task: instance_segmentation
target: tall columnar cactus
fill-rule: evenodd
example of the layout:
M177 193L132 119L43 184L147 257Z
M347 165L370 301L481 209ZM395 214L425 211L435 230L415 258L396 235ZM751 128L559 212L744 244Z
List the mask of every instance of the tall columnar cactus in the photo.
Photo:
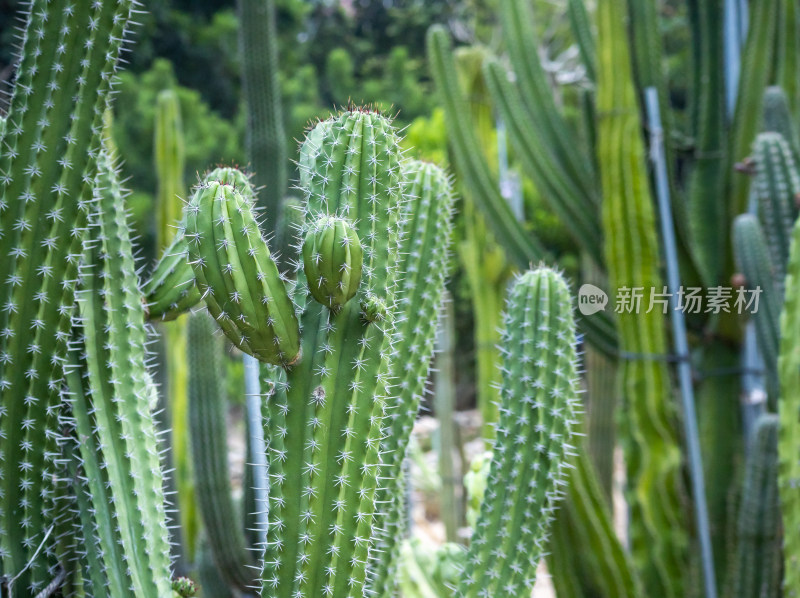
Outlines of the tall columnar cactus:
M385 591L395 580L389 572L400 546L404 516L404 497L402 481L402 464L428 377L449 262L448 249L452 231L452 217L454 197L449 179L443 170L432 164L411 160L402 166L406 194L409 199L403 210L403 233L399 253L399 271L403 273L397 291L396 330L394 336L394 356L391 363L390 379L394 381L391 403L387 409L386 431L382 444L384 474L376 499L379 511L376 521L379 537L379 548L372 556L370 572L370 586L376 594Z
M161 328L166 376L166 383L163 388L165 406L168 412L166 419L171 430L170 435L171 465L174 469L173 488L177 490L178 523L174 535L179 541L178 553L189 561L193 560L198 526L189 453L187 371L186 354L187 332L185 320L180 320ZM164 89L157 95L154 149L157 178L156 219L156 243L159 252L172 245L182 232L176 224L180 221L186 192L184 179L185 161L185 146L180 105L177 93L171 89ZM194 286L182 286L178 289L184 291L194 290Z
M563 505L556 514L548 547L547 565L559 598L577 598L585 596L607 596L637 598L645 594L629 553L615 534L610 506L604 495L592 466L590 450L584 442L574 460L574 467L569 474L569 488ZM578 546L583 547L578 552L574 549Z
M685 515L681 506L681 456L667 366L658 357L667 353L664 315L659 311L633 305L618 305L618 323L622 350L633 356L622 364L624 448L627 466L631 515L631 546L634 560L641 568L643 581L648 593L664 597L684 595L683 583L688 544ZM605 51L600 54L598 77L598 102L599 124L598 154L603 192L602 212L606 260L612 289L643 287L648 294L663 287L658 269L659 249L654 234L654 214L649 192L644 148L640 133L640 120L631 72L629 51L624 28L624 10L622 0L602 0L598 6L598 39Z
M784 592L787 598L800 597L800 345L797 341L800 334L800 219L794 225L790 256L785 285L785 299L780 321L780 348L778 367L780 385L779 416L780 420L778 448L779 460L779 490L784 532L783 538L784 560Z
M255 586L258 572L252 565L240 521L233 503L228 472L225 382L222 339L217 335L213 321L205 312L190 315L188 326L189 398L189 416L191 451L194 468L195 492L209 550L220 574L232 586L244 591Z
M503 377L499 423L487 488L469 550L466 567L456 595L464 597L491 596L520 596L530 592L535 579L536 565L546 549L545 540L558 502L564 494L568 458L574 447L570 444L579 409L575 328L569 291L560 275L549 269L540 268L524 274L516 281L508 299L503 340Z
M172 596L166 510L158 441L152 412L155 407L156 390L146 367L147 330L123 197L113 167L105 156L101 156L99 173L95 183L99 202L90 233L93 243L86 249L85 258L91 269L83 278L77 293L79 337L73 344L67 374L69 392L66 398L72 413L82 474L81 491L86 493L87 500L81 502L81 521L92 521L84 530L85 578L91 581L94 596Z
M261 198L260 205L266 209L266 224L269 234L276 234L280 251L287 249L292 237L283 225L281 208L288 181L287 142L284 127L282 100L279 83L278 40L276 5L275 0L237 0L239 19L239 44L243 67L242 77L248 122L247 131L247 149L256 184Z
M779 345L779 320L782 300L777 286L778 280L774 275L774 266L770 258L769 247L763 230L757 217L751 214L742 214L736 218L733 228L733 240L736 260L739 270L744 274L748 288L760 293L759 297L758 310L753 316L757 335L758 346L762 354L772 388L776 387L777 358Z
M766 234L770 253L770 260L774 269L773 273L780 296L782 294L783 282L789 257L792 227L798 215L797 201L800 196L800 174L790 145L780 133L766 132L760 134L754 143L753 158L755 162L756 174L754 182L754 192L758 199L759 218Z
M454 157L454 166L470 190L470 196L483 213L497 240L502 243L510 260L520 268L526 268L530 264L547 258L547 252L536 238L529 234L522 223L517 220L508 204L498 191L499 186L480 151L475 132L468 119L464 117L468 112L466 100L458 82L456 66L448 33L440 26L434 26L428 32L427 49L431 71L445 109L446 122ZM612 321L601 312L582 322L589 341L605 353L613 355L617 348L616 332ZM552 159L547 161L546 168L554 168ZM497 82L499 86L505 76L498 75ZM510 101L518 101L519 92ZM584 206L584 213L591 208ZM593 233L590 238L597 237Z
M55 430L47 428L48 412L54 409L62 373L82 246L92 205L92 182L96 173L103 113L108 105L109 92L120 49L127 34L133 1L124 0L99 3L86 0L66 3L37 0L30 3L20 50L21 56L0 157L0 329L0 490L3 506L0 510L0 574L14 596L40 591L55 578L51 516L54 466L52 453L46 449Z
M747 458L742 496L740 500L737 522L737 538L735 557L731 560L728 595L738 597L758 596L762 598L776 598L781 596L781 576L782 570L780 508L778 492L778 447L779 417L773 414L764 414L758 419L754 432L753 447Z
M286 371L286 386L276 379L276 391L266 404L270 486L269 525L262 580L265 594L280 596L362 596L373 533L374 497L378 481L384 409L388 388L398 255L398 222L404 201L400 168L399 139L387 118L369 111L353 110L318 124L309 134L300 151L301 186L306 196L306 232L321 218L333 216L350 219L363 246L363 274L357 295L335 312L307 297L306 285L316 284L299 271L295 295L302 309L302 357ZM323 254L322 260L334 259L332 255Z

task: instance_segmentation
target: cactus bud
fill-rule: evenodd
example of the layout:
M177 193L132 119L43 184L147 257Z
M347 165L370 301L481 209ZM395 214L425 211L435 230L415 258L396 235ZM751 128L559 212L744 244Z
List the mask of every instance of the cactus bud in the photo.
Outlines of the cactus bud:
M172 583L172 588L176 595L182 598L190 598L197 595L197 586L191 579L184 577L176 578Z
M361 303L361 316L367 323L378 322L382 321L386 316L388 308L384 300L373 294L369 294Z
M304 267L310 293L320 303L336 312L357 293L361 278L363 261L363 253L361 243L355 229L344 219L335 217L323 216L313 223L306 235L302 250Z

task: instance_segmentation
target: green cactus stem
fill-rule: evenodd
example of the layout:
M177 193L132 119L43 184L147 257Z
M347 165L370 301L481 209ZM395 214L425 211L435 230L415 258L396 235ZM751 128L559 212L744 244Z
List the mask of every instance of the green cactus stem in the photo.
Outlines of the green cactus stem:
M324 216L312 224L306 235L302 250L304 269L309 291L313 298L333 311L337 311L356 294L360 284L363 264L363 251L357 234L346 219Z
M37 0L28 5L26 29L21 42L19 64L0 157L0 365L0 494L3 498L0 510L0 580L7 580L7 593L13 596L36 594L56 578L51 521L55 466L50 448L55 430L47 429L48 412L54 408L63 374L61 365L65 357L79 263L93 197L91 187L96 172L103 113L108 105L110 88L121 47L127 35L133 2L126 0L100 3L82 0L66 4Z
M392 403L387 410L386 434L382 442L382 484L375 497L379 510L375 524L379 534L378 549L371 557L369 587L378 595L394 583L390 570L400 546L404 513L402 462L406 454L411 432L425 389L434 348L435 337L444 295L449 263L448 250L453 228L452 216L455 199L449 178L441 168L429 163L412 160L404 164L402 169L408 201L402 216L404 221L398 269L403 273L397 291L396 329L390 377L394 382Z
M171 579L166 506L156 429L152 411L157 401L155 388L146 368L147 332L123 196L112 165L101 155L97 182L99 205L92 233L96 242L87 250L86 258L92 269L83 278L77 296L81 339L73 345L72 370L68 371L69 401L74 417L86 493L89 498L94 534L87 542L98 544L102 567L112 596L171 596Z
M781 594L781 579L782 575L780 507L778 489L778 416L773 414L763 414L756 423L752 448L747 458L742 496L739 505L735 554L730 563L728 595L742 598L753 596L764 598L778 598Z
M242 79L247 117L247 149L249 161L254 171L256 186L261 189L259 205L266 209L266 231L270 234L275 234L280 254L288 248L291 238L282 222L282 201L288 182L287 140L285 132L279 77L278 40L276 5L275 0L237 0L239 19L239 44L242 61Z
M783 587L786 598L797 598L800 594L800 344L797 340L800 336L800 218L794 225L790 256L785 285L785 297L783 311L780 317L780 351L778 359L778 367L780 386L780 399L778 403L780 421L778 446L779 462L778 478L783 525L784 578Z
M243 591L256 587L257 571L250 566L251 562L241 524L232 500L227 461L227 438L224 357L222 338L217 335L213 321L205 312L190 315L188 327L189 395L189 419L192 462L194 466L194 488L207 542L218 571L229 584Z
M575 328L569 291L562 277L552 270L541 268L523 274L514 284L507 303L503 341L503 380L501 394L500 418L487 487L477 525L473 533L464 573L456 595L465 598L484 596L520 596L529 594L535 580L536 565L543 555L549 526L558 503L566 489L567 462L572 450L572 431L579 408Z
M202 299L200 292L195 283L195 276L188 257L188 246L182 230L164 251L156 267L147 281L142 288L147 305L148 318L153 321L170 321L174 320L199 303Z
M797 201L800 196L800 177L798 173L798 165L795 161L790 145L780 133L766 132L758 135L754 143L753 158L755 162L756 174L752 189L758 199L759 217L766 236L776 287L781 298L788 260L793 225L798 215Z
M317 125L308 135L300 155L301 186L306 196L306 230L323 215L350 219L362 243L364 260L362 278L356 297L335 313L307 297L305 274L299 270L296 297L302 308L302 358L276 381L274 371L266 373L276 388L265 404L265 437L268 441L270 487L269 524L262 576L263 593L278 597L362 597L373 534L374 497L378 482L384 408L388 390L398 252L398 221L404 200L401 183L399 138L387 117L367 110L350 110ZM361 304L384 305L381 318L362 316Z
M735 219L733 229L733 244L737 266L744 275L747 287L755 292L760 291L757 311L753 316L755 324L758 346L762 354L767 372L769 385L773 389L777 389L777 363L779 344L779 322L782 300L778 289L767 242L762 228L756 216L749 214L742 214Z
M665 315L658 310L647 311L644 306L637 312L622 305L617 318L621 350L644 358L626 360L621 367L623 386L620 431L627 469L628 495L631 512L630 538L632 555L648 594L665 598L683 596L688 544L686 517L681 504L681 453L667 364L651 357L666 354ZM641 135L641 121L633 81L630 52L624 26L626 13L623 0L600 0L597 12L599 53L598 90L598 155L603 193L602 219L610 288L620 290L626 288L662 289L663 284L658 268L658 249L653 203L649 193L645 151Z

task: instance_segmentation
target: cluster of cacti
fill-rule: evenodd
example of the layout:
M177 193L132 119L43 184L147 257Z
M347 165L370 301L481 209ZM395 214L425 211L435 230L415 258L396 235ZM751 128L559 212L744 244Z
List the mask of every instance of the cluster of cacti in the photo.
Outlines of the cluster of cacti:
M174 576L157 420L158 391L148 367L148 321L170 321L195 308L188 322L189 401L181 400L181 373L172 368L168 389L183 547L210 595L255 591L275 597L392 595L403 575L422 575L405 536L403 461L428 380L448 271L454 197L450 179L437 165L404 159L393 121L372 109L351 108L309 129L297 164L303 200L284 202L286 165L277 86L275 4L240 2L252 167L258 184L233 167L207 173L178 215L183 169L176 137L159 136L161 257L145 284L140 285L114 150L101 133L113 74L135 1L32 0L8 122L0 120L0 427L0 593L4 596L192 596L195 582ZM626 461L630 556L613 529L608 499L614 438L577 443L580 381L570 292L560 273L540 266L518 277L510 291L501 342L502 366L491 461L469 548L429 587L458 596L521 596L531 592L539 559L545 555L560 596L685 596L690 590L689 559L694 537L683 499L681 445L669 376L670 352L662 310L648 310L646 294L638 313L596 314L582 321L588 340L621 374L619 439ZM799 142L788 100L772 89L763 97L772 58L779 59L774 78L796 88L791 43L776 19L794 15L794 3L766 0L755 5L736 111L730 122L724 118L721 1L689 4L698 84L689 125L695 143L688 170L668 142L666 165L686 278L717 286L729 275L731 245L747 285L762 290L755 327L780 418L766 414L756 427L739 500L735 551L720 551L729 533L726 497L738 479L728 473L741 441L729 374L737 339L738 314L696 317L696 361L704 370L699 411L709 478L717 572L737 596L799 594L800 454L797 346ZM586 118L580 135L563 112L538 52L530 0L502 0L502 24L514 78L500 60L488 59L482 74L505 122L516 158L582 251L587 273L617 289L638 287L661 292L660 254L637 92L651 86L665 107L669 100L655 6L611 0L596 3L596 40L585 2L570 0L566 6L590 90L581 93ZM523 267L548 255L501 196L467 113L447 35L437 28L428 36L432 68L444 101L456 167L511 261ZM257 361L262 391L250 397L263 422L250 418L249 454L266 460L266 472L248 463L241 514L228 482L222 336ZM731 168L751 146L755 175L751 191L758 213L737 217L751 184ZM266 186L266 222L283 250L280 263L263 234L256 205L261 186ZM176 128L174 96L164 100L160 133ZM585 446L601 447L602 487ZM182 324L167 331L170 347L182 353ZM666 110L665 133L671 142L681 124ZM590 394L610 391L608 382L588 375ZM589 434L608 429L607 404ZM449 535L456 536L457 510L449 505ZM756 136L763 102L766 132ZM780 44L765 43L776 30L784 33ZM436 408L447 419L452 400Z
M683 461L675 399L669 385L669 360L690 358L670 355L665 317L649 308L649 292L662 292L656 224L641 132L664 136L666 189L671 193L683 282L713 288L727 285L733 272L732 246L739 245L738 259L750 285L763 287L755 319L772 387L777 387L778 322L790 227L796 218L796 131L787 102L773 89L764 94L767 84L788 81L795 90L798 71L786 33L797 28L794 2L754 2L746 42L742 36L741 64L727 53L729 42L740 43L726 16L743 8L723 1L687 3L693 85L689 110L675 109L658 9L648 4L601 0L597 5L571 0L566 7L584 81L561 96L558 81L546 68L536 38L536 14L530 0L504 0L500 3L506 60L487 58L483 73L518 163L580 248L582 263L594 262L586 281L608 277L610 295L624 288L642 288L645 293L637 314L620 313L615 321L589 314L581 323L588 341L613 362L621 360L622 389L618 439L596 438L599 429L590 426L590 445L602 443L606 463L615 443L623 447L628 473L631 551L648 593L683 596L693 531L681 488ZM741 314L733 310L690 316L693 366L710 374L698 376L698 414L714 551L715 576L721 581L730 568L730 496L740 484L736 469L746 442L736 396ZM509 217L470 123L445 32L435 27L429 35L430 67L443 102L456 172L514 262L541 260L542 249L531 242L525 224ZM745 206L751 178L739 172L754 143L755 182L751 193L759 198L761 227L754 216L743 216L730 226ZM647 87L654 87L663 115L663 133L647 129L640 108ZM578 582L562 592L592 594L590 564L572 559ZM785 140L769 132L755 138L763 117L767 130L785 134ZM683 135L693 141L687 149L678 141ZM579 99L583 120L573 118ZM775 44L768 40L780 31L783 41ZM563 529L588 529L589 523L568 526ZM735 102L726 101L725 91L731 89Z
M61 403L59 398L71 329L75 289L80 274L84 244L90 240L90 215L96 210L93 183L98 170L103 119L120 50L127 33L135 2L53 2L42 0L29 3L16 78L0 152L0 262L2 295L0 359L0 588L10 596L28 595L44 590L76 567L65 545L79 550L81 543L58 538L70 523L61 509L72 504L60 498L68 474L58 456L62 430L58 420ZM130 471L114 471L127 479Z

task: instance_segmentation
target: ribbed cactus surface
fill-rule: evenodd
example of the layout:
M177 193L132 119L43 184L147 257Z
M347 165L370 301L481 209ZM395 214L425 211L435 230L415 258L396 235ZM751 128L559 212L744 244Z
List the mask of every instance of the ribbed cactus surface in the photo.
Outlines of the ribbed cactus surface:
M300 360L286 370L285 381L272 379L276 391L267 399L266 410L270 486L269 525L262 577L263 593L272 596L362 596L373 533L374 495L377 487L385 402L387 398L398 256L399 219L404 199L401 183L399 139L388 118L366 110L352 110L318 124L309 134L300 151L301 186L305 194L306 222L297 245L320 217L348 218L361 241L363 250L362 280L356 295L335 313L307 295L305 275L300 270L295 296L301 307L302 348Z
M411 160L402 166L407 201L403 213L403 231L399 254L399 270L402 274L398 284L395 339L390 378L393 382L392 399L387 409L386 432L382 442L383 473L376 499L379 511L376 521L379 535L379 548L373 555L370 570L370 587L377 595L395 582L388 571L400 548L405 505L402 478L402 464L428 377L448 270L448 249L452 232L452 217L454 196L448 176L442 169L432 164Z
M779 418L774 414L764 414L759 418L753 431L753 445L746 462L743 488L737 520L737 538L736 553L730 564L729 595L739 597L757 596L761 598L776 598L781 596L781 575L782 571L780 507L778 489L778 436Z
M501 392L500 418L487 487L477 524L471 541L465 571L456 595L464 597L515 597L529 594L535 580L536 566L546 549L545 540L558 503L565 491L568 458L574 449L572 435L579 409L576 340L570 294L562 277L552 270L540 268L524 274L515 282L507 302L502 350L503 382Z
M186 235L190 260L199 288L210 311L230 340L244 351L266 362L276 364L290 364L298 357L300 349L298 324L293 305L280 274L257 224L252 198L241 194L236 185L214 180L210 177L196 189L186 212Z
M800 345L797 341L800 336L800 219L794 225L792 242L785 286L785 299L780 321L780 350L778 360L778 369L780 385L779 416L780 420L778 445L779 465L779 489L784 533L783 538L784 560L784 594L789 598L800 596Z
M757 311L752 315L755 323L758 345L763 357L769 380L773 388L777 388L777 360L779 345L779 320L782 302L778 286L778 280L773 273L775 267L770 258L769 246L766 237L757 217L751 214L742 214L735 219L733 227L733 238L734 252L738 268L745 276L747 287L756 292L760 292Z
M597 12L599 53L598 86L598 157L603 195L602 213L606 260L611 288L618 292L636 287L642 287L647 294L638 310L634 304L616 305L621 350L630 355L620 368L623 380L621 420L622 446L625 454L631 521L630 537L632 554L648 594L666 597L685 595L683 584L688 544L686 517L681 502L681 449L676 428L676 416L667 365L660 357L667 353L664 314L656 309L647 311L648 294L665 288L658 268L659 254L652 201L649 191L640 115L634 87L630 53L625 30L625 3L621 0L600 0Z
M93 200L91 185L96 173L103 113L107 107L112 76L128 26L132 2L124 0L99 3L87 0L60 2L37 0L29 3L25 32L21 40L19 64L0 156L0 282L0 453L0 576L5 576L10 596L21 596L40 591L56 577L52 532L54 468L52 442L56 430L48 429L48 413L52 414L60 385L81 253Z
M69 394L67 398L74 416L78 450L83 470L83 491L87 493L92 526L84 530L86 554L94 551L106 583L94 588L95 595L102 595L107 585L110 596L171 596L171 578L166 506L156 430L152 412L156 405L156 390L147 369L147 330L123 197L113 167L103 155L96 183L99 203L90 233L92 240L85 257L91 268L83 278L77 294L79 337L73 344L71 363L68 372Z
M304 271L309 292L315 300L336 312L356 294L361 280L363 264L363 250L358 235L346 219L324 216L312 223L305 237L302 249Z
M232 586L244 591L256 586L257 570L252 565L241 523L232 499L228 467L227 428L227 402L225 394L224 343L208 313L200 312L189 316L187 346L189 374L189 423L191 452L194 471L194 486L200 517L204 527L209 551L220 574Z

